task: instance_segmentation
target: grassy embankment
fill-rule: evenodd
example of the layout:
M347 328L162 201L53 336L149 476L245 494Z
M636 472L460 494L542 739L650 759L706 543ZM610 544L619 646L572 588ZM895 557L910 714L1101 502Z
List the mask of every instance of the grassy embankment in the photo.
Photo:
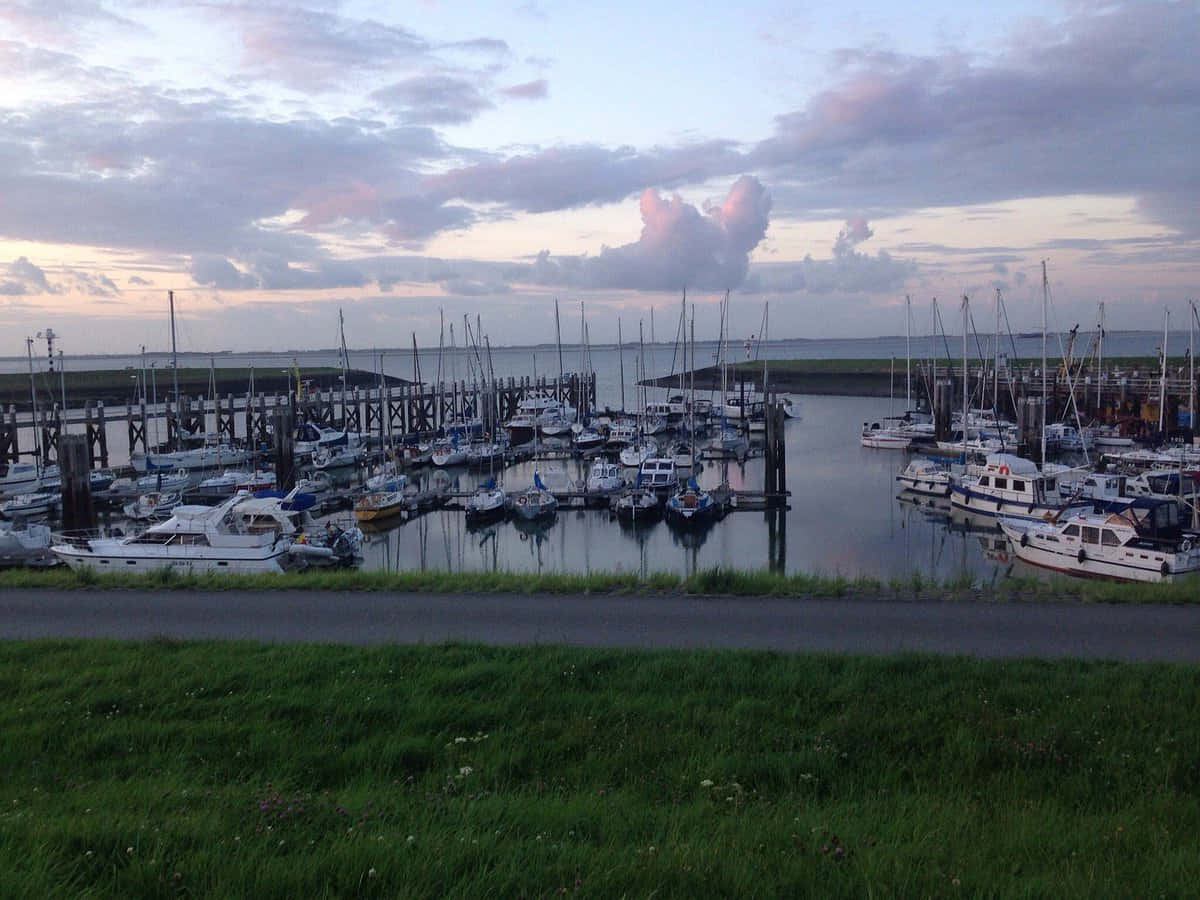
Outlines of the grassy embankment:
M900 657L873 659L738 652L638 652L465 646L356 648L160 642L9 642L0 649L0 768L0 893L6 896L251 897L782 896L1185 896L1194 893L1200 834L1200 684L1195 667Z
M81 406L84 400L104 400L105 404L126 403L141 389L135 385L135 378L140 380L141 370L66 371L63 375L68 405L73 408ZM178 373L180 393L187 397L209 396L211 389L210 377L215 377L217 394L241 396L248 390L251 370L247 368L219 368L212 371L206 368L181 368ZM28 409L30 402L30 385L28 374L0 374L0 404ZM256 392L287 392L294 376L278 368L254 370ZM311 383L311 388L327 390L340 387L341 370L329 367L302 369L300 378ZM60 401L62 386L59 374L40 373L36 377L40 403ZM169 398L173 390L172 371L159 369L156 375L156 390L160 403ZM349 386L375 387L378 383L378 375L353 369L349 374ZM394 383L400 383L402 379L388 378Z
M851 578L813 574L788 574L712 567L687 576L664 571L646 576L624 572L579 574L557 573L408 571L396 572L343 569L257 575L192 575L169 570L146 575L112 574L58 567L51 569L0 569L0 590L113 588L143 590L184 589L219 591L241 589L268 590L318 590L392 592L581 593L655 593L678 592L699 595L846 597L894 599L930 598L968 602L985 601L1071 600L1086 602L1153 603L1192 603L1200 600L1200 575L1167 584L1125 584L1060 577L1044 579L1013 577L976 581L966 574L942 583L916 571L906 577L883 580L867 577Z

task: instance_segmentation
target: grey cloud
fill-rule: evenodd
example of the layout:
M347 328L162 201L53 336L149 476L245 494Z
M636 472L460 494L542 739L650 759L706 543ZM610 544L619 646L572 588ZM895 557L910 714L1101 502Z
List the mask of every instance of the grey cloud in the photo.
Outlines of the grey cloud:
M189 272L192 278L196 283L226 290L257 287L256 279L239 271L226 257L208 254L197 254L192 257Z
M55 290L49 283L43 270L31 262L26 256L21 256L7 266L9 279L25 286L29 293L49 293Z
M442 286L449 293L464 296L481 296L510 293L511 287L501 282L482 282L469 279L456 278L445 281Z
M493 105L474 84L464 78L435 74L414 76L400 81L374 92L372 98L400 113L404 120L413 124L459 124L469 121Z
M740 158L731 141L712 141L642 154L631 147L610 149L594 145L565 146L498 161L491 161L429 177L424 188L432 197L504 204L512 208L536 213L618 201L653 185L668 187L704 181L715 172L737 171Z
M133 274L127 280L128 284L136 286L151 286L154 282Z
M545 99L549 94L549 88L547 79L537 79L532 81L511 86L502 90L503 95L517 99Z
M1200 38L1200 8L1181 2L1073 4L1064 23L1016 34L994 57L978 60L955 54L923 58L855 51L843 53L837 82L801 109L779 117L776 134L753 149L751 161L770 170L783 207L794 214L868 203L897 212L936 205L956 205L1071 193L1139 194L1145 211L1184 231L1197 224L1198 195L1191 158L1177 148L1196 145L1200 130L1193 99L1200 94L1200 68L1194 64L1194 48Z

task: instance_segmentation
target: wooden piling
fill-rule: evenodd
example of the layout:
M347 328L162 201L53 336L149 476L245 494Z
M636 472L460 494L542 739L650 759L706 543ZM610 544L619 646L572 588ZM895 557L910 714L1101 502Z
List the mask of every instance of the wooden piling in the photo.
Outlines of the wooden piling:
M61 434L58 452L61 481L62 515L62 527L64 531L75 532L94 529L96 525L96 516L90 489L90 450L87 436L83 434Z
M285 492L289 491L295 486L296 476L294 441L295 428L294 421L294 414L290 406L276 407L273 418L276 484L278 489Z

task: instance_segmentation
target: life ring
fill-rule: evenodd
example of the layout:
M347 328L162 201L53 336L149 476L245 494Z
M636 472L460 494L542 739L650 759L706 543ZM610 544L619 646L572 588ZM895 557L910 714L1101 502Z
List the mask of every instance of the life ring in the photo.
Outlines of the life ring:
M1007 552L1001 551L998 552L996 557L998 562L1005 563L1009 562L1009 556Z
M525 505L527 502L527 498L523 495L518 497L517 501L519 505Z
M998 473L1002 475L1010 475L1010 467L1005 464L1001 464L998 468Z
M1082 564L1087 560L1087 555L1086 551L1081 547L1077 555L1077 561Z

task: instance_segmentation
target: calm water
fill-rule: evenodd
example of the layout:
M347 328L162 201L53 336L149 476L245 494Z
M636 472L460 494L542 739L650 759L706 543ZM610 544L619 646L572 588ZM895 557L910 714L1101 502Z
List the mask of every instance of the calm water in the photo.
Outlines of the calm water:
M736 511L704 532L679 531L662 521L636 528L620 524L604 510L561 510L553 522L543 528L503 521L480 529L468 529L460 512L436 511L382 532L368 534L366 565L371 568L473 571L587 572L591 571L690 572L718 565L754 569L775 566L787 571L851 576L906 577L915 572L948 580L965 570L984 580L1007 568L1007 563L987 558L980 537L933 510L897 500L895 477L907 460L907 454L859 447L860 422L887 413L887 400L802 395L799 399L803 418L787 422L787 467L791 504L781 529L772 528L766 512ZM725 475L733 488L763 489L763 460L753 458L742 464L707 463L697 479L704 487L716 486ZM513 489L529 486L533 464L521 464L505 471L504 486ZM454 486L469 490L480 478L463 473ZM581 477L583 463L566 462L571 477Z

